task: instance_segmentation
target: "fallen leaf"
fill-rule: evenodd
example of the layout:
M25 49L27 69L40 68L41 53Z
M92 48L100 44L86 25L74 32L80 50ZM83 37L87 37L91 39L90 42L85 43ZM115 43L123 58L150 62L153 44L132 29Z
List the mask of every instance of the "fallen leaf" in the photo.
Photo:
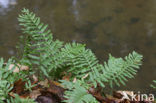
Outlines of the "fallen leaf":
M31 99L35 99L39 96L41 95L39 88L38 90L34 90L30 93L30 97Z
M25 70L29 70L29 67L27 66L22 65L18 64L17 65L16 67L14 64L10 64L9 66L9 70L12 70L15 66L15 70L14 68L13 72L17 72ZM5 64L6 64L6 63L5 62Z
M11 92L18 94L20 94L24 91L25 83L27 82L22 81L22 79L20 79L14 83L14 87Z
M38 80L38 79L34 74L33 77L32 77L35 83L36 82L37 84Z
M56 85L51 81L49 80L50 87L48 89L49 92L56 95L62 100L64 100L64 97L63 97L65 89L63 87Z
M44 81L40 81L38 84L44 87L47 87L48 89L49 85L49 82L46 78Z

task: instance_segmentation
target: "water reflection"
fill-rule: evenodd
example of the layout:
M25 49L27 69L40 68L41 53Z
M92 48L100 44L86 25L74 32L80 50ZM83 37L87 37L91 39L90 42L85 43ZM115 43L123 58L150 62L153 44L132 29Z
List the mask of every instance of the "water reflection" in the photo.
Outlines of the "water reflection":
M73 9L73 13L77 21L79 20L79 15L78 2L77 0L73 0L72 3Z
M16 5L17 4L16 0L0 0L0 14L6 14L6 12L10 10L9 7L12 6Z

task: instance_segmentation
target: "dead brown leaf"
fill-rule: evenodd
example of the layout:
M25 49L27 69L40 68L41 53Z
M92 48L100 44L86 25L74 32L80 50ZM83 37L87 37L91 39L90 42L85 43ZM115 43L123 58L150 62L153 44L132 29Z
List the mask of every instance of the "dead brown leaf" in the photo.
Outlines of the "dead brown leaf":
M17 65L16 67L14 64L10 64L9 69L10 70L14 68L14 67L16 68L12 71L14 72L17 72L25 70L29 70L29 67L27 66L22 65L18 64ZM6 64L6 63L5 62L5 64Z
M35 99L39 96L41 95L39 88L38 90L34 90L30 93L30 97L31 99Z
M14 87L11 92L15 93L20 94L24 91L25 83L27 83L21 80L23 79L20 79L14 83Z

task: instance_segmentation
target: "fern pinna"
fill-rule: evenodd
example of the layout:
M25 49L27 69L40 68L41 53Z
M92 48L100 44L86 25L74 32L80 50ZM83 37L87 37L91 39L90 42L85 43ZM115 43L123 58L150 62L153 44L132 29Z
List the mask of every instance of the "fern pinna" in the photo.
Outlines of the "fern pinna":
M60 75L62 71L64 71L71 74L71 78L69 79L73 80L73 78L77 78L78 81L81 81L77 84L78 83L72 83L73 87L69 89L68 86L70 86L71 82L67 83L63 82L63 86L64 84L68 85L66 86L69 91L68 91L64 94L66 94L67 101L64 102L73 103L95 103L97 102L94 97L91 96L86 90L92 86L96 88L98 84L99 85L104 88L106 84L110 84L111 88L114 85L120 86L122 84L124 85L128 78L133 78L137 71L137 70L141 64L142 57L143 56L135 52L133 52L124 58L125 59L120 58L116 58L110 55L109 58L108 62L104 62L104 64L100 64L94 53L89 49L86 49L85 45L84 44L74 43L70 43L62 44L64 43L58 40L54 40L51 31L47 29L48 26L40 22L40 18L38 17L27 9L23 9L21 14L18 19L25 35L23 39L24 43L23 56L20 62L31 67L35 67L39 69L38 71L43 71L40 74L44 75L49 78L54 79L57 74ZM89 82L90 86L87 86ZM89 101L91 100L95 101L93 102ZM79 98L79 100L76 99Z

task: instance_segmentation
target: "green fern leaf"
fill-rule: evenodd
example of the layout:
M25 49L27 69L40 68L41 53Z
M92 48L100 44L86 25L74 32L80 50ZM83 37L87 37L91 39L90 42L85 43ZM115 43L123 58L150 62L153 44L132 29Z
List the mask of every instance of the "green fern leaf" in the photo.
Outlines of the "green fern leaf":
M92 71L94 72L90 72L90 82L91 80L96 88L97 84L98 83L102 85L100 86L104 86L104 82L108 82L112 88L114 83L115 84L118 86L120 86L120 84L121 84L125 85L125 81L126 82L128 78L133 78L135 74L136 76L137 70L138 69L139 69L140 64L141 66L142 55L139 54L135 52L131 53L133 54L130 54L123 59L122 58L118 58L112 57L110 54L108 62L104 62L104 66L100 65L98 65L98 71L96 68Z
M62 52L64 57L64 59L67 65L70 66L70 70L69 68L68 72L72 73L75 77L80 78L81 78L87 74L85 73L87 73L93 70L99 61L98 61L96 57L92 52L91 50L85 48L85 45L76 43L71 43L73 44L67 44L63 47L65 48L62 48Z
M52 34L50 30L48 30L48 25L44 25L44 24L40 22L40 18L38 17L36 17L36 15L28 10L29 9L23 9L21 14L18 19L22 28L23 32L27 34L25 37L26 41L27 40L24 44L24 49L23 54L24 54L22 58L25 60L21 60L22 63L20 64L26 64L30 66L39 66L36 68L39 68L42 72L42 73L48 77L49 77L49 72L55 73L54 72L57 70L55 69L61 67L63 60L60 55L62 53L59 53L60 49L62 46L62 42L61 42L58 40L53 40L53 38Z
M89 94L86 88L83 87L85 86L81 86L84 84L80 84L83 82L81 81L77 81L76 83L72 83L67 81L61 81L62 83L65 87L66 88L69 90L65 92L65 96L64 97L68 99L63 102L70 103L100 103L90 94ZM70 88L69 86L70 84Z

